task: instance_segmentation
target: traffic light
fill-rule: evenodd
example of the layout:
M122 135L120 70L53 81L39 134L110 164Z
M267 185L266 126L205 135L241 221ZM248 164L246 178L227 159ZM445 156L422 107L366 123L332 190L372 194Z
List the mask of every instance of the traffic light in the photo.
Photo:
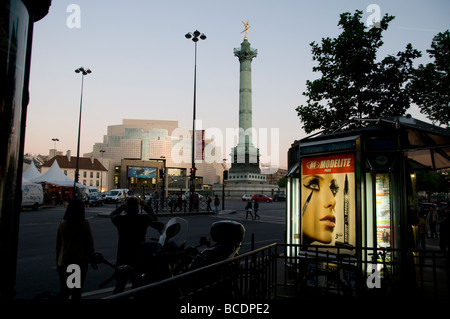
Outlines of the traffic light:
M194 193L194 186L192 185L190 185L190 195L193 195Z
M223 180L228 180L228 170L224 170L223 173Z
M193 176L195 172L195 168L190 168L190 172L191 176Z

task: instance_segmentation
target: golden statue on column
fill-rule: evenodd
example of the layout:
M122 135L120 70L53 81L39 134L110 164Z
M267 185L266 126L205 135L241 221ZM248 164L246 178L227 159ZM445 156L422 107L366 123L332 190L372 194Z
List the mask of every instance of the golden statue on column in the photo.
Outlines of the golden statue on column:
M240 33L244 33L245 31L244 40L248 40L247 35L248 30L250 27L250 26L248 22L248 20L246 24L243 20L242 22L244 26L244 30Z

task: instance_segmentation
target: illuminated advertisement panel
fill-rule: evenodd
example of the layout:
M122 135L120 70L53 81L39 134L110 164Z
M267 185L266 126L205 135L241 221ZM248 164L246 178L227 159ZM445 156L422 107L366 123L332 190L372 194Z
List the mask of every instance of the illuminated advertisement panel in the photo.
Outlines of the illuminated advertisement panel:
M355 161L353 152L346 154L341 154L307 158L302 158L301 185L301 243L306 244L338 246L348 247L355 246L355 209L356 205L355 182Z
M152 167L128 167L128 178L134 177L135 178L143 178L145 179L156 178L156 168Z

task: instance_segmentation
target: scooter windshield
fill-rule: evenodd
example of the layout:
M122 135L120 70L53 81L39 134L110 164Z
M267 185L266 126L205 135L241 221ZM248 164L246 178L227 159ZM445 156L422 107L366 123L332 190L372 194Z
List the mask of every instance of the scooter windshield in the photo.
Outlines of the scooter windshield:
M188 231L188 223L185 219L177 217L173 217L175 218L170 219L165 226L164 230L159 239L159 244L163 247L170 247L177 248L181 246L186 242Z

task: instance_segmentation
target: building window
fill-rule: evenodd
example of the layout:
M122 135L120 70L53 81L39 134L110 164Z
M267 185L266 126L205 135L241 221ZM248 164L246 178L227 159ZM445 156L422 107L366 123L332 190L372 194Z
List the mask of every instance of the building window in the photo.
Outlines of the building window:
M86 180L83 180L83 185L86 185Z
M90 180L90 186L93 186L93 182L94 181Z
M64 175L68 176L67 175L67 170L64 170Z
M90 178L93 178L93 172L90 172ZM92 186L92 185L91 184L91 186Z
M86 172L84 170L83 175L83 177L86 178L87 176Z
M97 171L96 176L97 179L100 178L100 172L98 172Z

